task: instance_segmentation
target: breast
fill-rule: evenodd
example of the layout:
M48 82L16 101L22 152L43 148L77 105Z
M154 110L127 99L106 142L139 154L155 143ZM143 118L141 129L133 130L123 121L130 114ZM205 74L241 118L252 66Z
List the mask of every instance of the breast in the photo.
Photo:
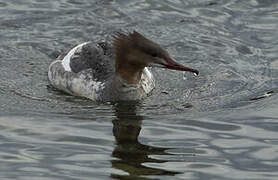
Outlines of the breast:
M140 83L141 83L142 87L146 94L148 94L154 89L155 85L155 80L150 70L146 67L145 67L143 71Z

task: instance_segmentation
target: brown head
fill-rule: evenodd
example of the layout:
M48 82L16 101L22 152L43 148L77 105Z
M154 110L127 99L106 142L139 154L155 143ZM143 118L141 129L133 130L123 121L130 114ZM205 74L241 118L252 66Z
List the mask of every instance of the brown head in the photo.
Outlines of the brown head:
M197 70L186 67L176 62L169 56L168 52L164 50L161 46L146 38L142 35L135 31L127 35L118 32L114 38L114 44L115 57L116 73L122 77L126 82L126 83L135 84L140 81L142 72L144 68L148 66L152 66L170 69L182 71L189 71L196 74L200 73Z

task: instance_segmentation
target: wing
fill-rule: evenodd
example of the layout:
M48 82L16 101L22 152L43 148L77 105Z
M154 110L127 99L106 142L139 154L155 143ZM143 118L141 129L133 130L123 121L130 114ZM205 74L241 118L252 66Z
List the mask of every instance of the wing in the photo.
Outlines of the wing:
M62 61L65 69L73 72L76 73L89 69L91 69L92 75L95 79L102 79L102 80L111 75L111 73L115 72L114 62L113 55L113 49L111 45L106 42L96 43L91 42L87 42L79 45L74 48L68 52L68 54L64 57Z

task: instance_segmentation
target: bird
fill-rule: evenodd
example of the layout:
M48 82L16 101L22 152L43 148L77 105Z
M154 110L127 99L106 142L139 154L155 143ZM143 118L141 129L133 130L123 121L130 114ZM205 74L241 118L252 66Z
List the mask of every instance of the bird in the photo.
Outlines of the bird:
M198 70L186 67L176 62L172 59L167 51L163 49L160 45L145 37L137 31L126 33L122 33L120 32L114 33L112 42L105 41L97 42L90 41L77 45L66 53L62 54L58 57L49 65L48 72L48 78L51 85L57 89L74 96L84 97L92 100L101 102L120 101L134 101L141 100L147 97L155 87L155 80L151 72L148 67L150 66L180 71L189 71L198 76L199 72Z

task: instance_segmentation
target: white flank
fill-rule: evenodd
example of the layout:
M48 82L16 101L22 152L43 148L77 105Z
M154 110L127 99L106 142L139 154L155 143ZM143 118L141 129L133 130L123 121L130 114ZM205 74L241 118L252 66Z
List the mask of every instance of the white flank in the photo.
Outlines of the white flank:
M80 44L75 47L69 51L67 55L63 58L62 62L63 68L64 66L65 71L71 71L70 64L70 60L73 55L77 52L81 50L82 46L83 46L89 43L90 42L87 42Z
M86 97L92 100L98 100L100 95L103 90L105 86L105 84L101 82L93 80L92 79L89 81L86 80L86 75L81 74L78 78L74 78L71 84L72 84L72 93L73 91L75 95Z

